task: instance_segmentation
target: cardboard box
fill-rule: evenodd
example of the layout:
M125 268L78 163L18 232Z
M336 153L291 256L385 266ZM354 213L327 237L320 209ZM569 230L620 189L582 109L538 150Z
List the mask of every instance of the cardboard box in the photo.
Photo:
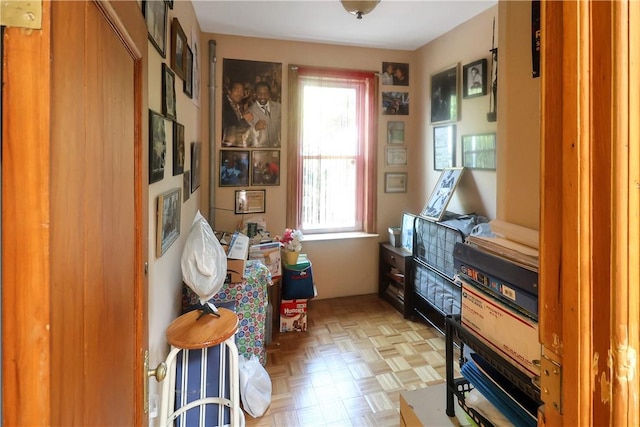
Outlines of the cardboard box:
M246 264L246 260L235 259L231 259L227 258L227 274L225 279L225 283L239 283L243 281Z
M299 299L295 300L282 300L280 306L280 332L302 331L303 332L307 330L307 299Z
M483 340L486 344L520 370L531 377L539 375L539 368L533 364L533 360L541 360L541 346L538 341L538 323L530 318L508 306L488 293L461 279L462 285L462 295L461 322L464 327Z
M280 242L270 242L250 246L249 252L249 259L261 261L269 270L273 279L282 276Z
M400 394L400 427L416 427L421 426L430 427L461 426L471 426L473 425L467 416L457 403L457 399L454 398L455 404L455 416L450 418L446 414L446 385L444 383L429 387L410 391L402 391Z

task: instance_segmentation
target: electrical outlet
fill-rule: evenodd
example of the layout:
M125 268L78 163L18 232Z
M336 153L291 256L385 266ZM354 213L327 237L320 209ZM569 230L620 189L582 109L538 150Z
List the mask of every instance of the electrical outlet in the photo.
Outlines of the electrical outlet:
M150 396L149 403L149 419L153 419L157 417L158 415L158 410L159 398L158 394L153 394Z

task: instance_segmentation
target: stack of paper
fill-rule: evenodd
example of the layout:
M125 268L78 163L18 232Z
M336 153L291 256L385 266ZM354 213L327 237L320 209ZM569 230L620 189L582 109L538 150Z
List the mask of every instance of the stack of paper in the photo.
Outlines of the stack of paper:
M467 237L467 243L472 244L491 254L505 258L514 263L522 267L532 270L537 271L539 264L538 237L538 231L519 226L498 220L494 220L489 223L492 231L496 237L478 236L471 235Z

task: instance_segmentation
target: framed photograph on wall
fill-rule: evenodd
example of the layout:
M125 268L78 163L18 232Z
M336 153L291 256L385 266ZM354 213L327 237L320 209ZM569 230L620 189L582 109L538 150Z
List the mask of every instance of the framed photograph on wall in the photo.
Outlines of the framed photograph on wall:
M413 252L413 239L414 223L416 215L407 212L403 212L402 218L401 231L401 247L405 249L410 252Z
M409 115L409 92L382 92L382 115Z
M186 67L185 74L186 72L185 78L183 82L183 91L187 96L188 98L192 98L193 92L193 54L191 48L187 45L186 56Z
M447 206L457 186L464 171L464 167L455 167L453 168L445 168L442 172L428 200L421 213L421 216L436 221L440 221L444 214Z
M162 112L165 116L174 120L176 119L176 104L175 81L175 74L167 64L163 62L162 65Z
M185 129L183 125L173 121L173 174L174 176L182 174L184 172L185 150L185 142L184 133Z
M466 135L462 136L462 165L471 169L475 169L496 170L496 133L487 133L489 134Z
M190 171L185 171L183 174L183 202L185 202L190 199L191 189L191 175Z
M389 121L387 124L387 144L404 144L404 135L405 125L403 121Z
M409 86L409 63L382 62L381 85L392 85Z
M260 213L265 213L266 203L266 190L235 190L235 214Z
M191 145L191 193L198 189L200 185L200 178L201 170L200 172L201 156L201 142L192 142Z
M385 187L384 189L385 193L407 193L407 173L385 173Z
M179 22L178 18L174 17L172 21L171 30L171 68L176 72L174 73L184 81L186 77L187 44L187 38Z
M455 158L456 132L455 125L447 125L445 126L437 126L433 128L434 154L434 170L442 170L446 168L455 166Z
M157 215L157 239L156 256L161 257L178 238L180 233L181 197L181 188L176 188L158 196Z
M149 110L149 184L160 181L164 178L164 173L167 142L167 136L166 126L169 121L162 115L152 110Z
M222 150L220 153L220 175L219 186L249 186L249 159L250 151Z
M166 31L168 7L167 3L163 1L143 0L143 12L148 31L148 37L162 58L166 58Z
M463 66L463 98L472 98L485 95L487 94L487 59L480 59L480 60L467 64Z
M431 123L440 123L457 121L459 116L458 87L458 72L459 64L457 63L446 69L431 76Z
M251 185L280 185L280 150L254 150L251 154L252 159L251 163L252 167Z
M386 165L388 166L407 165L407 147L386 147Z

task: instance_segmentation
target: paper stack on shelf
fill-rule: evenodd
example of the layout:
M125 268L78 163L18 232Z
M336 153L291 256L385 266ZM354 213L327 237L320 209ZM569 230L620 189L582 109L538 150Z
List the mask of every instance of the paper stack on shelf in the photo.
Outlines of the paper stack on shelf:
M489 224L494 237L490 237L478 235L471 235L467 237L467 243L471 244L491 254L505 258L514 263L523 267L538 272L539 260L538 241L539 235L538 231L512 224L499 220L493 220Z

